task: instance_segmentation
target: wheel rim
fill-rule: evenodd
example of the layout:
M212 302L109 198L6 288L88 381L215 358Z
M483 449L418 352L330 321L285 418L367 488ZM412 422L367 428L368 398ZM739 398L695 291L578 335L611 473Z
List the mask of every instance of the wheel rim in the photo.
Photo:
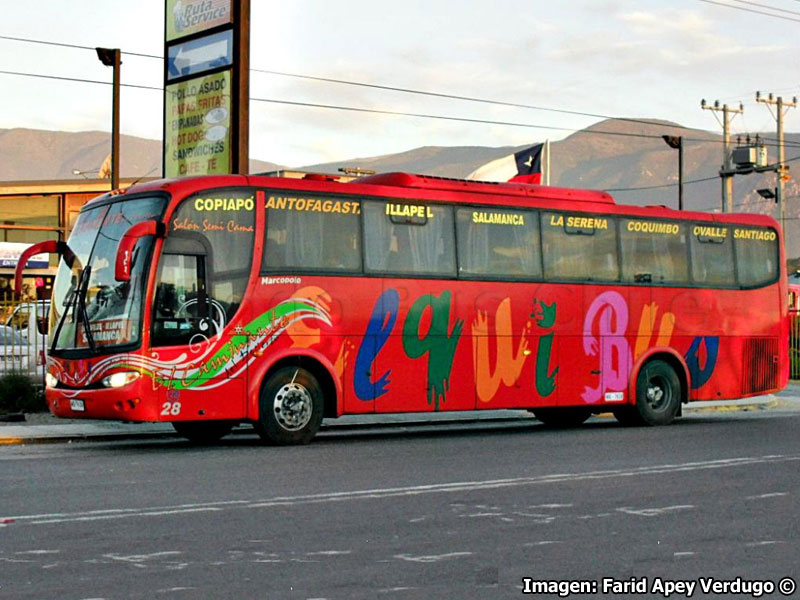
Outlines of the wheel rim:
M273 403L273 409L276 420L285 430L296 431L301 429L307 425L311 419L313 407L313 399L308 390L300 384L295 382L282 386L275 395Z
M662 410L669 405L671 398L671 387L665 378L661 376L654 376L649 378L647 384L645 392L645 396L648 406L653 410Z

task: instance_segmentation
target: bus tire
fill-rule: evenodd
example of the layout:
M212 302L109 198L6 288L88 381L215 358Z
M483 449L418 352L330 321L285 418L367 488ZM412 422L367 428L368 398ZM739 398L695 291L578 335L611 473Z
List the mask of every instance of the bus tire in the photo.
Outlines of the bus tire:
M532 410L533 415L548 427L553 428L566 428L577 427L586 421L591 415L590 409L581 407L557 407L553 408L541 408Z
M309 443L316 434L321 424L324 405L321 387L313 374L303 368L293 366L281 368L268 378L262 387L259 400L259 418L254 425L258 434L265 443L275 445L296 445Z
M636 385L636 402L634 406L619 407L615 412L616 418L624 425L646 425L650 426L670 424L680 412L682 391L680 380L674 369L667 363L661 360L655 359L646 363L639 372Z
M197 444L211 444L218 441L230 433L235 423L228 421L180 421L171 423L177 433L191 442Z

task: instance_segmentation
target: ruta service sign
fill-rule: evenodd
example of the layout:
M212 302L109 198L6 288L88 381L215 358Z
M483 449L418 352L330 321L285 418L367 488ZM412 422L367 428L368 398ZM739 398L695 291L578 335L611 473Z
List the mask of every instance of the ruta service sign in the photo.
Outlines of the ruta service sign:
M166 40L170 41L232 22L231 0L167 0L166 7Z
M166 89L165 110L165 178L189 175L220 174L230 173L231 145L231 71L221 72L168 85Z

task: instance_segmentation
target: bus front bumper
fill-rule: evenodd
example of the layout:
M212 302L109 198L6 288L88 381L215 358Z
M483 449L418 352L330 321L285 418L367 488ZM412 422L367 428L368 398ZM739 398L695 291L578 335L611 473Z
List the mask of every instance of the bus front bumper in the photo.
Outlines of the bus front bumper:
M51 413L57 417L75 419L92 419L119 420L137 422L152 422L164 420L160 417L157 402L143 402L142 398L147 396L140 393L139 380L124 388L108 389L95 389L77 390L58 388L47 388L45 394L47 404Z

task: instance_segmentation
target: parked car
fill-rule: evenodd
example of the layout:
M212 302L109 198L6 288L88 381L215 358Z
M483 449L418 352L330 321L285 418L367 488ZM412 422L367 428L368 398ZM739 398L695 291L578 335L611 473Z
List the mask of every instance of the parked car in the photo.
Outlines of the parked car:
M14 307L14 308L6 320L5 324L14 327L27 333L28 328L31 322L30 316L33 312L36 321L44 324L44 328L38 329L40 333L44 333L49 313L50 300L38 300L33 302L23 302Z
M36 301L38 302L23 303L15 307L5 324L0 325L0 375L12 372L22 373L32 376L36 382L43 381L46 359L47 343L46 326L47 314L49 310L49 301Z

